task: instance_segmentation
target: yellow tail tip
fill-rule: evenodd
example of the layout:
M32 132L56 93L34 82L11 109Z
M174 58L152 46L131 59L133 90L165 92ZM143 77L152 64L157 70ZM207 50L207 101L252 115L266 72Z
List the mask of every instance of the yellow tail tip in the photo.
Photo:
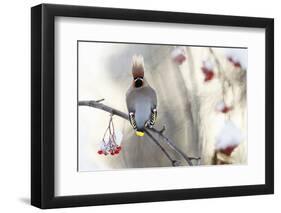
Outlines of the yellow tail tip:
M144 132L136 131L136 136L143 137L144 136Z

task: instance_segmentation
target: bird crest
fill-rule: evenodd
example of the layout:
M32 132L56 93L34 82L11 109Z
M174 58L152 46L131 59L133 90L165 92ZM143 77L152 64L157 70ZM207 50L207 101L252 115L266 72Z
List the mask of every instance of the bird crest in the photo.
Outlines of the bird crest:
M139 78L137 77L143 78L144 76L144 60L142 55L134 55L132 58L132 73L134 78Z

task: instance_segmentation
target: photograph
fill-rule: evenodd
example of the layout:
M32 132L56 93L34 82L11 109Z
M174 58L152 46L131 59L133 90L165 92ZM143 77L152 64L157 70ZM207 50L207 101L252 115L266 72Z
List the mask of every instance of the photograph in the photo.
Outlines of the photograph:
M204 46L189 44L169 44L110 42L82 40L77 40L77 97L78 125L77 148L78 152L77 167L77 172L92 172L96 171L187 166L247 165L248 154L247 137L247 77L248 47Z
M218 210L218 204L213 202L217 198L246 196L240 200L247 203L250 210L257 200L247 196L274 194L274 18L267 18L250 10L245 13L216 12L217 7L205 6L206 11L177 10L172 7L162 8L158 7L136 8L112 6L50 4L45 3L31 6L30 58L30 105L31 120L30 161L30 204L43 209L122 204L153 202L157 205L164 201L204 199L212 198L212 205ZM233 205L232 197L223 200L219 208L237 211L243 210L231 208L246 205ZM17 90L13 96L7 93L10 98L20 97ZM265 202L263 209L268 209L269 202ZM193 210L199 210L197 200ZM202 205L206 210L210 210L209 205ZM13 81L7 81L14 87Z

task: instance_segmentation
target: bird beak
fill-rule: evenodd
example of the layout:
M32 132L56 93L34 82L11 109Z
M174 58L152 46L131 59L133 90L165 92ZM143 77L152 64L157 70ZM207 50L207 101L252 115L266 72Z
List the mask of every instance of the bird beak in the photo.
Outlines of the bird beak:
M145 136L144 135L144 132L138 131L136 131L136 136L141 137Z

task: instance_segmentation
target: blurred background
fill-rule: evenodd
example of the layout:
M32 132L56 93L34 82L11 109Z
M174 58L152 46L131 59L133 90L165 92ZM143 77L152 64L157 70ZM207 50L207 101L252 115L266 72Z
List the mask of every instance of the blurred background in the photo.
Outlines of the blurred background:
M155 45L93 42L80 41L78 45L78 90L79 101L105 99L102 103L127 113L125 98L126 92L132 83L131 66L132 55L140 54L144 57L145 71L145 77L151 86L156 90L158 101L158 117L154 128L160 129L165 126L165 135L169 138L185 153L189 156L202 158L194 164L199 165L234 164L247 163L247 115L246 88L247 48L228 48L189 46ZM78 171L89 171L130 168L165 167L170 167L171 163L155 143L146 135L142 137L137 137L129 122L117 116L113 116L113 121L118 139L121 143L122 151L117 155L101 155L97 153L101 146L102 139L109 122L110 114L99 109L79 106ZM155 135L159 141L174 159L179 160L182 166L187 166L182 157L161 142L162 139Z

